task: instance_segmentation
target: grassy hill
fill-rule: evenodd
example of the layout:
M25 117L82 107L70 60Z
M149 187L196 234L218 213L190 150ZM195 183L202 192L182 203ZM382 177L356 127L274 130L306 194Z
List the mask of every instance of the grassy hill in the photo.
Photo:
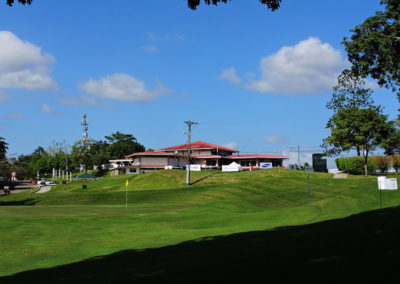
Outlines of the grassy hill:
M82 261L86 264L94 262L84 260L97 256L111 255L100 259L114 259L115 253L130 250L136 253L123 254L124 267L129 271L129 256L136 262L143 256L139 252L144 249L156 254L163 251L162 247L171 246L181 251L186 246L179 243L196 240L215 240L237 233L263 231L285 226L296 226L341 218L379 208L379 194L376 177L354 177L344 180L334 180L330 174L310 173L312 203L308 201L307 177L304 172L273 169L263 171L228 173L210 171L194 172L192 178L193 186L185 186L185 171L161 171L139 175L111 177L93 181L85 181L56 186L48 193L31 195L27 192L0 197L0 235L0 276L28 270L56 266ZM383 207L399 206L400 194L396 191L386 191L382 193ZM127 177L129 181L128 192L128 209L125 208L125 182ZM135 273L145 273L132 267L132 278L139 279ZM178 261L171 255L164 255L171 262ZM22 279L22 275L0 280ZM311 236L320 242L317 233ZM82 189L83 184L87 185L88 189ZM144 259L150 256L143 252ZM262 242L262 234L257 237ZM234 257L228 253L227 259ZM201 269L192 265L191 269ZM207 269L211 268L212 260Z

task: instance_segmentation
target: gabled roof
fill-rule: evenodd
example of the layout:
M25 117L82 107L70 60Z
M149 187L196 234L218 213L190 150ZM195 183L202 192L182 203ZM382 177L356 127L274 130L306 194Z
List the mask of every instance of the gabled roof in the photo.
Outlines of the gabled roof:
M192 158L202 159L202 158L206 159L209 158L214 158L219 159L222 157L219 155L191 155Z
M176 154L174 153L162 151L150 151L148 152L139 152L126 156L127 158L135 156L176 156Z
M259 158L263 158L280 159L288 159L288 157L286 156L277 156L273 155L257 154L246 154L244 155L233 155L227 156L224 158L237 159L242 159Z
M226 147L210 143L202 141L191 142L191 148L192 150L199 149L215 149L227 151L232 152L240 152L237 150ZM160 149L160 150L165 151L185 150L189 149L188 148L188 144L182 144L180 145L174 146Z

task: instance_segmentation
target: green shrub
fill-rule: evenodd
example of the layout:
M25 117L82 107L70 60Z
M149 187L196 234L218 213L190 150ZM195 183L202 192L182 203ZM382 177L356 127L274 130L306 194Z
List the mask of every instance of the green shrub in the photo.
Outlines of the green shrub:
M347 172L350 174L356 175L360 175L364 174L364 157L348 157L344 158L338 158L335 160L338 170ZM374 174L377 168L376 164L375 164L369 157L367 166L368 168L368 173L370 174Z
M395 155L391 157L393 158L392 159L391 166L395 169L396 173L397 174L400 167L400 155Z
M392 162L392 157L390 156L371 156L371 160L381 172L381 173L385 173L390 167Z

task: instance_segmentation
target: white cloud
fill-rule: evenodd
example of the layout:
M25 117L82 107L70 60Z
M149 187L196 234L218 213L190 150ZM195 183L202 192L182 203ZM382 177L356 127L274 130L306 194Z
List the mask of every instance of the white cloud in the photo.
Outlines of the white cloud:
M0 91L0 103L5 102L11 100L12 96L9 94L1 90Z
M137 79L127 74L121 73L115 73L115 74L107 76L98 80L92 79L89 80L80 84L81 89L90 94L103 98L109 98L117 100L135 103L144 103L152 101L161 96L172 92L162 84L160 80L156 79L156 87L151 90L147 89L144 82Z
M48 66L54 62L54 57L46 53L42 53L41 48L20 39L14 34L8 31L0 31L0 87L5 88L24 88L29 90L42 91L57 91L58 87L56 82L50 76L51 72Z
M186 92L183 92L178 98L178 100L182 102L187 100L190 99L190 95Z
M158 52L158 48L154 45L149 45L145 46L142 46L142 49L148 52L154 52L152 53L157 52Z
M261 79L257 80L252 80L244 86L247 89L265 93L272 93L293 95L310 94L318 94L330 90L336 82L338 75L348 63L342 57L340 51L335 49L329 43L322 43L320 39L313 37L300 42L293 46L284 46L277 52L261 59L260 65L261 75ZM231 83L236 84L238 81L233 68L225 76L227 80L231 74Z
M167 34L157 35L153 33L149 33L148 35L148 39L152 41L161 41L178 40L184 40L185 37L183 35L179 34L175 34L171 35L172 34Z
M47 114L51 114L52 115L57 114L55 110L50 107L47 103L42 103L40 110L42 112Z
M267 136L264 139L265 142L271 144L286 144L288 143L288 139L284 136L280 134L275 134Z
M26 116L24 114L12 113L10 115L9 113L6 117L6 119L11 120L18 120L25 119Z
M218 78L218 80L226 80L230 82L232 84L237 85L241 83L243 81L237 76L235 68L231 67L231 68L224 70L223 70L221 74Z
M58 98L58 102L63 105L78 107L89 105L97 105L97 102L95 97L91 96L82 95L79 97L73 97L59 96Z
M221 145L222 146L229 148L234 149L238 146L238 143L236 142L229 142L229 143Z

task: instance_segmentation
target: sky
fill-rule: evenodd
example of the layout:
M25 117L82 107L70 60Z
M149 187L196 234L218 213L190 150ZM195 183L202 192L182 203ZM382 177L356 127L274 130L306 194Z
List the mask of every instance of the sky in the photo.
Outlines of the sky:
M312 152L321 152L319 146L329 133L325 126L332 113L324 107L329 100L338 74L348 66L342 39L351 35L350 30L380 9L379 0L283 0L279 10L272 12L256 0L236 0L216 6L200 5L196 11L188 10L186 0L151 0L77 1L34 0L31 6L16 4L11 8L2 0L0 4L0 134L9 144L8 157L30 153L39 146L46 148L56 141L63 141L71 145L82 137L81 117L86 112L89 123L89 137L99 140L117 131L132 134L147 148L157 149L187 142L187 120L199 122L193 127L192 141L201 140L238 149L242 153L260 153L276 155L288 155L291 163L297 163L299 146L301 163L310 162ZM374 88L374 101L384 107L384 113L394 120L398 113L399 104L394 93L378 87L371 81L368 85ZM330 159L327 167L335 167Z

